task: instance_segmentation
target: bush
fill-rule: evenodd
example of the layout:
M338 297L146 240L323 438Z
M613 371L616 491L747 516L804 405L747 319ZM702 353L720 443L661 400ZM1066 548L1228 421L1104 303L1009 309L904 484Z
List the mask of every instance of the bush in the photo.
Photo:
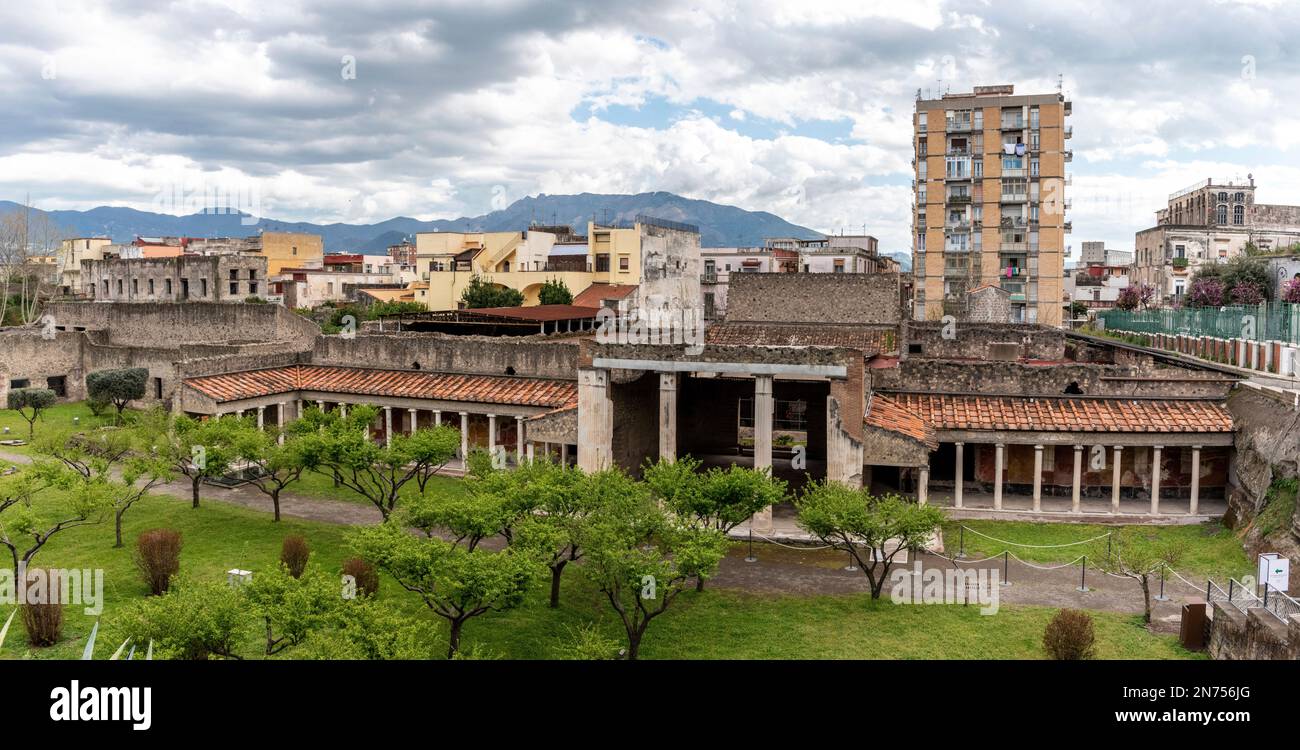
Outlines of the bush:
M358 595L365 597L373 596L377 593L379 586L379 579L376 569L369 563L359 558L350 558L343 563L342 575L352 576L355 581Z
M86 375L86 384L88 396L94 400L108 402L113 404L119 416L131 401L145 398L149 370L145 368L124 368L95 371Z
M296 579L301 577L306 568L310 554L309 546L305 538L299 535L291 535L284 538L280 558L281 563L285 566L289 574Z
M47 647L57 644L61 639L63 621L62 586L62 579L54 570L30 569L26 571L29 599L40 598L38 602L25 602L21 604L22 619L27 635L29 644L34 647ZM33 591L34 586L42 589L39 594Z
M171 578L179 572L179 558L182 545L181 532L170 529L153 529L141 533L137 540L135 561L153 595L161 595L167 592Z
M1090 615L1080 610L1062 609L1054 617L1045 629L1043 641L1044 647L1051 658L1058 660L1084 660L1092 658L1094 654L1095 637L1093 621Z
M111 405L109 402L92 398L86 400L86 405L94 416L99 417L103 415Z

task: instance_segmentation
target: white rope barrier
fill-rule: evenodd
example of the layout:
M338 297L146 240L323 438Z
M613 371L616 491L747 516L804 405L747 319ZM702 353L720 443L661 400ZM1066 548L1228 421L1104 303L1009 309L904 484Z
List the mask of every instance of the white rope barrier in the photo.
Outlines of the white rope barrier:
M1109 537L1114 532L1109 532L1090 539L1063 544L1049 545L1034 545L1018 543L1000 539L987 535L965 525L960 527L972 533L990 540L1000 543L1018 547L1034 549L1044 549L1068 547L1086 544Z
M751 530L750 532L756 537L777 546L789 549L804 551L802 550L814 551L834 548L834 545L813 546L799 545L791 545L783 544L763 535Z
M1011 559L1014 559L1028 567L1040 570L1053 570L1072 566L1087 557L1082 555L1070 562L1054 566L1040 566L1027 562L1008 551L1007 553Z

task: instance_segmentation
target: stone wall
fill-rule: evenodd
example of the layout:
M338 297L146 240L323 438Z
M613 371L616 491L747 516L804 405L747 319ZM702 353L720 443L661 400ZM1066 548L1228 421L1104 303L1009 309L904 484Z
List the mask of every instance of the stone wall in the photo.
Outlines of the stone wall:
M348 339L340 335L322 336L316 339L311 359L314 364L474 374L495 375L512 375L570 380L577 380L578 344L574 341L556 341L417 333L358 334Z
M92 260L82 263L81 281L85 295L98 302L183 302L196 301L219 302L241 302L249 296L265 297L269 292L266 258L259 256L231 255L184 255L175 257Z
M56 327L70 330L77 328L108 331L108 343L132 346L177 348L182 342L187 344L283 341L296 348L309 349L313 339L320 334L318 325L278 305L207 303L199 302L177 303L136 303L118 304L87 302L55 302L46 306L46 314L53 316Z
M889 325L897 324L902 318L899 275L895 273L879 274L732 273L729 278L726 320L732 322L835 323Z
M1059 361L1065 358L1065 338L1063 330L1038 325L960 322L953 323L910 321L905 326L906 348L902 354L906 358L957 359L988 360L1014 358Z
M1203 397L1226 398L1232 384L1215 378L1197 378L1191 371L1167 370L1147 372L1134 367L1086 363L1042 365L995 361L952 361L912 358L899 361L896 367L871 369L872 385L874 390L907 390L936 392L1029 395L1062 395L1072 384L1085 395L1148 397Z
M1244 613L1233 606L1217 600L1213 605L1213 614L1209 626L1208 652L1211 658L1217 660L1300 660L1300 615L1291 615L1285 623L1258 607L1249 609Z
M640 224L641 262L641 279L636 294L637 307L647 314L653 311L666 312L676 316L691 315L687 320L703 320L701 281L702 267L700 252L700 237L698 233L667 228L652 224Z

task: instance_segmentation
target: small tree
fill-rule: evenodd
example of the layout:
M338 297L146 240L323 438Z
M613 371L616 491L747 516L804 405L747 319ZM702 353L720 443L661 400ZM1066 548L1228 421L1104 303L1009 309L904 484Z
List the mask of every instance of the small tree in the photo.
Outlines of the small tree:
M237 645L246 634L252 616L243 586L233 587L223 581L197 581L182 577L175 579L167 594L138 601L122 613L118 626L122 638L129 637L138 642L154 641L156 656L167 659L206 660L214 656L235 659L243 659L236 652Z
M57 397L53 390L34 388L20 388L10 390L7 395L7 407L18 412L21 417L29 423L29 442L34 436L34 423L45 409L49 408L55 404Z
M270 656L303 643L312 632L326 626L336 609L343 604L338 582L329 575L317 570L296 575L283 564L274 569L257 572L245 590L254 616L262 620L265 630L265 655Z
M390 521L377 526L360 529L350 535L350 543L355 552L392 576L402 587L419 595L429 609L449 622L448 659L455 657L459 650L463 625L469 620L490 611L500 611L515 607L520 603L538 568L538 563L530 557L511 549L500 552L489 552L482 549L469 550L437 538L423 538L412 535L399 523Z
M640 646L650 623L665 612L692 580L711 575L725 554L727 538L717 530L684 523L658 504L644 489L624 493L591 513L582 524L581 545L586 551L582 570L605 596L623 624L628 643L627 659L638 659Z
M1150 624L1152 615L1151 590L1151 578L1159 576L1164 568L1175 565L1181 555L1181 547L1176 541L1161 539L1158 531L1135 526L1126 526L1110 535L1109 546L1103 543L1097 546L1094 553L1090 558L1098 568L1109 574L1129 577L1140 585L1144 600L1144 622Z
M1281 299L1285 302L1295 304L1300 304L1300 278L1293 278L1284 283L1282 287Z
M95 371L86 375L87 394L90 399L113 404L116 410L119 421L124 410L131 401L145 398L148 370L144 368L124 368Z
M137 540L135 562L150 588L151 595L163 595L168 590L171 578L179 572L182 537L181 532L170 529L153 529L140 534Z
M1089 660L1094 655L1095 635L1092 617L1084 611L1070 609L1062 609L1053 618L1045 628L1043 640L1044 648L1054 660Z
M798 525L828 545L847 552L868 578L872 599L878 599L897 555L904 550L919 551L944 519L943 512L934 506L921 505L896 495L872 495L864 489L856 489L828 480L809 484L796 503Z
M138 424L137 433L146 450L167 463L171 471L186 477L190 481L192 506L198 509L200 501L200 486L204 480L220 477L229 472L238 452L238 437L254 429L249 421L232 416L199 420L184 415L174 416L162 408L150 411Z
M1237 304L1248 305L1257 305L1264 301L1265 297L1264 290L1257 283L1250 281L1238 281L1230 290L1230 296L1232 301Z
M279 522L281 518L280 496L284 490L298 481L306 468L297 441L291 438L281 443L280 433L257 429L253 424L244 424L237 429L232 437L234 455L254 470L252 484L271 500L273 508L273 522Z
M109 509L114 513L115 548L123 547L122 526L125 513L154 488L171 481L172 477L167 459L150 451L132 450L134 435L127 431L114 430L100 432L96 440L72 442L47 441L38 446L39 452L54 459L41 469L49 482L63 489L73 489L91 495L100 495L108 498Z
M573 301L573 295L562 279L547 279L539 290L539 303L543 305L570 305Z
M343 576L350 576L356 587L356 594L365 598L375 595L379 588L379 579L378 574L373 565L359 558L349 558L343 563L341 572Z
M344 602L328 616L326 627L313 631L302 646L294 652L296 659L358 660L427 660L433 657L438 638L430 623L396 613L390 605L367 598L361 598Z
M1189 288L1186 299L1186 304L1191 307L1218 307L1225 303L1225 291L1223 282L1219 278L1209 277L1194 279Z
M305 571L310 557L310 548L305 537L298 535L289 535L284 538L279 561L292 578L300 578Z
M0 544L10 552L15 577L22 568L28 567L35 555L56 535L71 528L101 522L111 503L107 495L90 485L69 482L62 470L48 463L42 463L6 477L0 477ZM39 510L33 507L32 501L37 492L63 484L66 491L55 495L60 501L53 503L44 503Z
M490 283L475 274L461 294L461 300L466 308L513 307L523 305L524 295L518 290Z

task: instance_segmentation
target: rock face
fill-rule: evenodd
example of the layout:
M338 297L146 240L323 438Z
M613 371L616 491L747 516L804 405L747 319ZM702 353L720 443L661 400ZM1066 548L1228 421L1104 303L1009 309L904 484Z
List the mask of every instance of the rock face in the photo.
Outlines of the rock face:
M1226 525L1245 532L1242 540L1247 552L1252 558L1263 552L1276 552L1291 559L1291 591L1300 590L1300 502L1292 516L1291 523L1265 537L1253 522L1262 508L1270 486L1276 480L1300 476L1300 413L1293 410L1291 405L1264 393L1242 388L1230 397L1227 404L1238 429L1230 475L1235 486L1229 497L1229 508L1224 520Z

